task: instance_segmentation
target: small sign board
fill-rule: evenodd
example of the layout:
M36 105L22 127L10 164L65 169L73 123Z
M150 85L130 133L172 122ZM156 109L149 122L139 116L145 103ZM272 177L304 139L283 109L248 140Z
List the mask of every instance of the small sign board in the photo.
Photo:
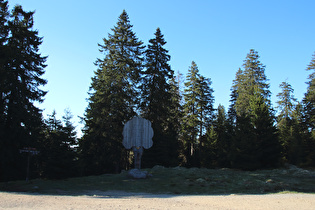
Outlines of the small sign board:
M20 153L28 153L34 155L36 155L40 152L35 149L37 148L25 147L24 148L19 150Z

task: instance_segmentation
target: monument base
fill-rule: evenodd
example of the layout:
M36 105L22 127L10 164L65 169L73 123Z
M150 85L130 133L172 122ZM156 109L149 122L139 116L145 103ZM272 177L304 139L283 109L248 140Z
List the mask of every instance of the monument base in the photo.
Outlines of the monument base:
M135 179L143 179L153 176L150 174L146 171L142 171L139 169L132 169L128 172L128 176Z

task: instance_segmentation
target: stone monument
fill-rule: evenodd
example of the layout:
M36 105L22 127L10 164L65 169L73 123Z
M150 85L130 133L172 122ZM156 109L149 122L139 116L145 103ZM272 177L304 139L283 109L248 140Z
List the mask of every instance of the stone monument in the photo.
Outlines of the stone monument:
M123 144L126 149L132 149L134 153L134 159L135 169L133 169L129 171L129 175L134 178L146 178L148 173L140 171L141 167L141 159L143 152L143 148L145 149L149 149L153 144L152 138L153 136L153 130L151 126L151 122L150 121L143 118L139 117L136 116L127 122L124 127L123 132Z

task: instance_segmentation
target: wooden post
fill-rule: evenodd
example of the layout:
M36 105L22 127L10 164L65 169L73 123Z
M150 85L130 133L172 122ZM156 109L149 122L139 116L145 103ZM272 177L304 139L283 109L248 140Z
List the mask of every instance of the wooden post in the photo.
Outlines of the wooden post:
M30 164L31 156L34 155L36 155L40 152L35 149L37 148L25 147L24 148L19 150L20 153L28 153L27 163L26 174L26 182L30 181L29 180L30 166Z
M29 173L30 169L29 171L30 165L31 153L28 153L27 167L26 178L26 182L30 181L29 180Z

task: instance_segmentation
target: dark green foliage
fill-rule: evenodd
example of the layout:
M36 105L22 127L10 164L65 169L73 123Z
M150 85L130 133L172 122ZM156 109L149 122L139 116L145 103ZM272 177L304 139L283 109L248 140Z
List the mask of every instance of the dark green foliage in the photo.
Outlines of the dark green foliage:
M293 118L293 113L295 109L295 104L296 100L293 95L293 91L294 91L290 84L286 82L282 82L279 87L283 90L276 96L280 99L277 101L278 105L279 113L277 119L277 126L279 133L279 140L281 144L283 155L282 153L282 158L286 161L292 162L292 159L296 159L291 157L292 155L295 156L295 155L292 150L292 146L296 149L298 150L297 145L296 139L294 137L294 123L298 123Z
M209 128L207 132L207 139L203 149L203 154L204 152L203 158L204 158L211 153L214 154L208 160L206 159L204 161L205 167L230 167L230 159L231 141L231 137L228 130L228 121L224 106L220 104L218 107L217 112L215 116L212 124ZM210 146L210 148L207 147Z
M270 99L269 101L270 94L268 81L265 75L265 67L259 60L259 56L257 51L251 49L249 53L244 61L243 67L244 69L238 71L236 80L238 80L235 85L235 89L237 90L237 99L235 103L235 109L238 115L250 115L250 110L249 108L250 104L250 99L248 96L254 95L257 90L259 95L260 93L270 106Z
M172 166L178 165L178 133L179 121L174 117L178 117L177 110L179 106L179 100L178 91L175 83L174 72L168 63L170 59L168 52L164 47L166 42L159 28L157 28L154 38L149 40L149 44L145 53L146 59L145 69L141 87L142 92L141 99L141 115L145 118L151 121L154 132L153 145L149 150L145 151L143 158L143 166L147 166L151 167L155 165Z
M235 167L248 170L253 170L261 168L266 168L273 167L277 166L280 156L280 147L276 134L276 129L273 124L274 120L267 105L264 102L263 98L258 96L252 96L250 102L252 112L250 117L238 117L237 122L236 128L235 144L237 151L233 154L237 155L234 157L232 166Z
M183 113L181 104L182 98L180 91L180 78L178 78L182 75L177 75L179 76L173 77L170 81L171 88L170 92L172 96L171 99L171 103L169 108L168 125L168 130L167 128L168 135L171 140L169 141L171 142L170 147L171 154L170 155L170 159L173 162L169 162L170 167L171 166L178 165L181 161L180 162L181 156L180 158L182 147L182 141L180 140L181 136L181 126Z
M22 156L19 154L19 150L26 146L34 147L39 140L39 134L42 126L41 115L41 110L34 106L34 102L42 102L46 92L40 89L41 86L46 84L46 80L41 78L44 72L46 57L41 56L38 52L39 47L42 43L42 38L38 37L38 32L33 29L33 18L34 12L25 12L19 4L14 8L8 17L7 4L6 0L0 2L1 11L0 22L1 26L0 61L0 99L1 103L0 114L1 119L0 128L1 141L0 145L1 163L0 169L1 173L0 178L6 180L20 178L25 175L25 161L21 161Z
M230 147L230 143L227 137L227 120L225 110L223 106L219 105L211 126L208 127L206 134L201 137L200 151L201 161L201 167L227 167L228 163L228 152Z
M276 128L274 124L275 122L275 118L272 110L266 102L264 98L261 94L256 92L252 98L250 102L252 113L251 119L254 130L255 137L254 141L257 143L258 147L257 152L262 154L260 157L258 154L258 162L262 165L257 168L268 168L278 166L280 158L280 154L281 150L280 145L278 139L277 132Z
M285 83L281 83L282 92L278 94L280 101L278 102L280 110L278 118L278 127L280 136L279 137L283 147L283 159L288 162L292 164L298 165L304 167L309 167L315 165L315 155L314 151L315 143L314 131L315 97L315 75L314 71L315 67L315 54L310 63L307 67L307 71L312 71L308 77L309 81L307 82L308 86L307 90L301 104L300 102L296 105L293 103L296 101L293 97L293 89L289 84Z
M255 169L259 163L257 163L257 158L254 157L258 155L261 156L261 154L256 154L256 153L259 148L256 147L256 143L254 141L255 138L254 131L253 127L250 122L250 118L245 116L237 116L236 124L234 125L235 127L235 132L232 140L231 157L231 167L236 168L251 170Z
M279 101L277 101L278 107L276 108L278 108L280 112L278 116L279 120L283 119L292 118L292 113L294 109L295 105L294 103L297 101L294 97L293 93L294 91L290 84L286 82L282 82L279 86L282 90L283 91L276 95L279 99Z
M197 100L196 102L197 94L197 79L199 75L198 73L199 71L195 62L192 62L192 64L188 71L186 78L188 80L185 84L185 90L184 97L185 103L183 107L184 108L183 129L183 140L184 140L183 144L185 149L184 154L186 156L186 160L187 164L191 164L192 160L192 156L194 155L195 146L197 145L198 124L197 113Z
M305 108L305 112L306 122L308 126L311 130L312 134L314 137L315 139L315 133L313 133L315 129L315 54L314 54L311 61L306 70L311 72L308 78L309 81L307 82L308 86L307 91L303 100L303 101Z
M288 141L288 146L286 147L288 163L304 167L306 166L310 166L309 162L307 159L309 153L313 151L313 149L308 147L308 143L311 137L310 132L309 134L308 128L305 122L304 112L304 108L302 104L298 103L297 104L292 113L292 119L291 124L290 135L292 132L292 137L289 139L292 141Z
M71 120L72 120L73 116L70 109L68 107L65 111L64 116L62 118L64 123L62 131L66 134L67 138L68 139L64 142L70 147L77 146L77 141L76 136L77 134L75 130L75 126L73 124Z
M213 90L211 87L211 83L210 79L204 77L199 74L198 68L194 60L189 68L188 73L186 80L184 94L185 103L183 107L184 108L183 127L183 136L184 154L186 157L186 162L187 166L199 166L200 162L200 158L198 148L203 138L201 138L205 133L206 129L210 124L213 117L213 110L214 97L212 96Z
M311 72L308 78L308 83L307 92L306 92L302 102L303 102L304 110L304 123L308 130L308 135L309 137L305 139L308 149L309 150L305 151L307 158L305 165L311 166L315 166L315 153L313 148L315 147L315 55L314 53L311 61L306 70Z
M244 70L240 69L237 73L232 90L232 105L230 108L230 120L235 123L235 133L233 141L233 149L231 153L231 162L233 167L252 170L265 167L272 167L278 165L280 154L280 149L276 129L274 125L274 116L269 97L270 97L269 85L264 72L266 67L260 63L258 53L254 50L251 49L245 60L243 66Z
M238 98L238 91L239 87L242 82L243 78L243 72L240 67L238 71L237 71L235 80L233 80L233 85L232 85L230 97L231 97L230 101L230 105L228 113L228 116L229 120L232 124L236 122L236 115L237 117L236 110L236 102Z
M40 153L38 158L40 167L40 175L41 177L57 179L69 177L77 175L78 171L76 165L76 155L75 151L76 141L76 135L75 128L72 124L71 120L72 116L70 111L66 109L65 116L63 117L64 125L56 118L56 114L55 110L51 115L49 115L47 120L45 120L45 128L43 132L43 140L40 145Z
M109 34L107 39L103 38L104 44L99 44L100 50L106 56L102 59L98 59L95 64L98 68L92 80L90 91L89 104L85 114L85 122L84 135L80 141L80 149L81 165L83 174L99 174L107 172L118 172L121 168L125 169L129 167L127 151L123 148L122 141L122 133L124 124L135 115L139 97L138 87L142 65L143 42L139 41L132 29L127 13L123 11L119 18L116 26L112 30L114 34Z

